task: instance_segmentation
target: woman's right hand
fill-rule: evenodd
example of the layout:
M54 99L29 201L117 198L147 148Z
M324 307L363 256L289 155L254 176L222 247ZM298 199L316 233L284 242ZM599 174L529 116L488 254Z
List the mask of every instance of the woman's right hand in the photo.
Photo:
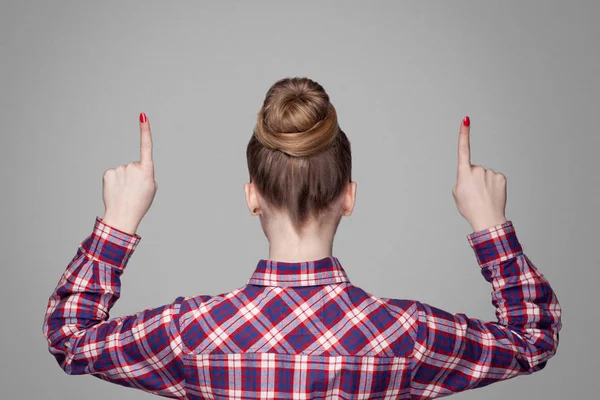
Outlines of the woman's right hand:
M469 117L465 117L461 124L458 143L458 162L457 181L452 191L459 212L470 224L474 231L484 230L507 221L505 217L506 196L506 177L501 173L497 173L491 169L486 169L478 165L471 165L470 158L470 122Z

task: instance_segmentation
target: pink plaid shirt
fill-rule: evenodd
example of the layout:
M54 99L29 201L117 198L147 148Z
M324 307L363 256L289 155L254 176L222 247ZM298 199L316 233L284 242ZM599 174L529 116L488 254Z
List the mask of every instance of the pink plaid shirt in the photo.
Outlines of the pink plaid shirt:
M97 217L92 234L82 242L49 300L43 326L50 352L64 371L71 375L90 374L106 381L170 398L202 399L424 399L440 397L541 370L556 352L561 324L561 307L548 282L523 252L511 221L466 236L474 251L483 276L493 286L492 303L496 308L497 322L488 322L448 312L414 300L378 298L351 284L338 259L334 256L303 262L282 262L261 259L247 284L229 293L176 298L172 303L126 316L109 318L109 311L120 296L121 276L141 237L128 234L105 224Z

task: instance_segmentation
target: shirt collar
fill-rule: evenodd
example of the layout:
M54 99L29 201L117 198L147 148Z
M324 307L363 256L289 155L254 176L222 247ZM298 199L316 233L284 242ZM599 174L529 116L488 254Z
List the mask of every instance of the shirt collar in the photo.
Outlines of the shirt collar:
M350 282L338 258L333 256L329 256L316 260L297 262L287 262L263 259L259 260L257 266L248 283L249 285L272 286L288 287L322 285Z

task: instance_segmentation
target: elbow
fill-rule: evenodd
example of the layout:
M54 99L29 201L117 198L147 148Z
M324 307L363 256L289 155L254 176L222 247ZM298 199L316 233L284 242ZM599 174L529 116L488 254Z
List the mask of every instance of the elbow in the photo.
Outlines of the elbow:
M555 331L554 330L554 335L552 336L550 349L547 352L547 354L542 367L538 369L543 369L545 366L548 360L555 356L557 352L559 344L559 338L560 322L559 325Z
M77 334L80 332L70 326L63 324L54 326L48 317L45 317L42 329L45 338L47 342L47 350L53 357L61 369L68 375L76 375L79 368L74 368L74 351L77 346Z
M530 346L535 350L529 353L526 358L527 364L526 368L529 373L537 372L543 370L546 366L549 360L556 355L559 343L559 338L560 322L556 328L552 330L545 336L543 340Z
M544 322L543 327L530 331L529 335L525 335L526 339L529 344L529 350L526 358L530 368L528 369L531 373L539 371L545 368L548 361L556 355L559 344L559 333L562 327L562 312L559 302L553 294L553 307L549 308Z
M555 322L548 331L545 337L546 341L544 342L545 346L540 346L545 355L544 364L551 358L555 356L557 352L560 340L559 341L560 335L559 335L562 324L560 314L558 314L558 317Z
M47 350L57 363L62 370L68 374L67 369L68 349L71 346L66 343L70 337L60 336L60 329L51 329L51 326L48 313L43 320L42 331L47 343Z
M58 342L50 342L48 349L49 353L53 356L60 368L68 375L76 375L77 373L72 367L72 354L69 350L70 344L67 337Z
M529 364L529 368L527 369L529 373L533 373L538 372L542 370L546 367L549 360L556 354L556 350L554 350L554 351L542 353L541 357L536 360L528 360Z
M63 351L57 349L56 347L50 346L49 348L49 352L54 358L59 366L66 374L70 375L70 368L68 368L67 357L68 359L67 353Z

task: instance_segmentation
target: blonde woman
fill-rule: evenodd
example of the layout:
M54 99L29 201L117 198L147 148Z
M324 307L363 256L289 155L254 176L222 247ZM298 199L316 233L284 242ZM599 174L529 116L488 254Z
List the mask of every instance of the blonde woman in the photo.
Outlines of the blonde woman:
M349 281L340 260L332 254L333 239L342 216L352 215L357 185L351 178L351 149L349 139L340 128L335 108L321 85L307 78L286 78L275 83L268 91L246 150L250 181L245 184L246 201L252 215L258 216L269 243L268 259L260 259L246 284L229 293L178 298L168 305L109 320L108 313L121 293L120 277L141 238L136 232L156 193L150 126L145 114L140 115L141 161L105 171L103 182L104 218L96 218L93 232L81 244L49 300L43 328L52 355L68 375L90 374L107 381L170 398L196 399L431 399L542 370L557 350L561 325L561 308L551 286L523 252L511 221L505 218L506 176L470 163L469 118L464 119L459 130L457 180L453 193L457 208L474 230L468 237L484 278L490 283L498 320L489 322L445 311L415 300L382 298L371 295Z

